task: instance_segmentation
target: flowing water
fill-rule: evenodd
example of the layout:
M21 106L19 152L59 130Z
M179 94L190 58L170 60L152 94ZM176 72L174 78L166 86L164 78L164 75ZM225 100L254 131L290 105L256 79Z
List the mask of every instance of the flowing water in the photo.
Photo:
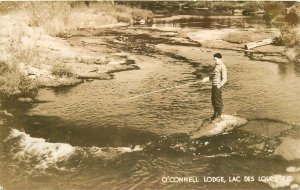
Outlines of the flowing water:
M227 134L194 140L190 139L186 133L200 126L200 120L211 116L210 92L211 84L195 84L134 99L121 100L144 93L197 81L199 68L184 61L173 62L168 59L159 63L145 62L138 64L141 69L117 73L112 80L98 80L87 82L71 88L40 90L37 98L45 101L37 104L3 103L2 108L13 114L13 118L7 115L0 127L0 153L0 185L8 189L100 189L113 188L118 189L173 188L246 188L251 189L268 188L267 184L258 182L244 183L203 183L203 176L267 176L284 173L286 167L295 164L299 167L299 162L285 160L280 156L274 155L274 151L279 145L282 138L291 135L299 139L300 87L300 69L294 64L279 65L271 62L250 61L243 53L229 50L221 50L229 72L229 79L223 93L225 105L225 113L238 115L249 120L248 124ZM164 183L161 178L168 176L180 177L189 176L196 176L200 182L192 183Z

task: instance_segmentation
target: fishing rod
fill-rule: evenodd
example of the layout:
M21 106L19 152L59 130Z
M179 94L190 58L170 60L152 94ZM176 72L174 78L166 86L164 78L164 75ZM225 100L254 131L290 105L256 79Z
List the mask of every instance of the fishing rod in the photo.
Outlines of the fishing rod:
M119 100L120 102L133 99L139 98L141 97L150 95L156 93L165 91L174 89L179 88L185 86L191 85L194 84L203 83L209 81L209 77L207 77L203 79L198 81L184 84L175 86L174 87L170 87L161 89L154 91L153 91L146 93L134 96L120 100Z

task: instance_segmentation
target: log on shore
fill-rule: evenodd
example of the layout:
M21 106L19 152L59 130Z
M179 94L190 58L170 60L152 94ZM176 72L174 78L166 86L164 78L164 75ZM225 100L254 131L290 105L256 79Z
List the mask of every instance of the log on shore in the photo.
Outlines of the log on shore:
M260 41L250 42L248 43L244 46L246 50L252 49L260 46L268 45L273 43L273 40L270 38L266 38L268 39L258 40Z

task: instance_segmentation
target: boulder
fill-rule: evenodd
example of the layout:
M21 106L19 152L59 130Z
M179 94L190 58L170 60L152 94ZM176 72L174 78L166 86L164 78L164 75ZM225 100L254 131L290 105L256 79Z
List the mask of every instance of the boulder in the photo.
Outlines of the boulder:
M253 133L253 134L258 135L269 137L276 137L280 135L284 131L288 130L292 128L292 126L282 122L279 122L265 119L261 119L257 120L254 120L250 121L245 125L238 129L241 130L242 130Z
M300 148L299 150L300 144L300 139L295 139L288 137L287 137L283 139L281 144L275 149L274 154L275 155L279 155L285 159L290 161L295 160L299 160L300 158Z

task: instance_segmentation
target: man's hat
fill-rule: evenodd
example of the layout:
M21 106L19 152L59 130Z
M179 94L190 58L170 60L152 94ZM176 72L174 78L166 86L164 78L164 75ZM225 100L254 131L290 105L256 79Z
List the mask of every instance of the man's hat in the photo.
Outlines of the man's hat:
M222 57L223 56L219 53L215 53L214 56L215 57L221 59Z

